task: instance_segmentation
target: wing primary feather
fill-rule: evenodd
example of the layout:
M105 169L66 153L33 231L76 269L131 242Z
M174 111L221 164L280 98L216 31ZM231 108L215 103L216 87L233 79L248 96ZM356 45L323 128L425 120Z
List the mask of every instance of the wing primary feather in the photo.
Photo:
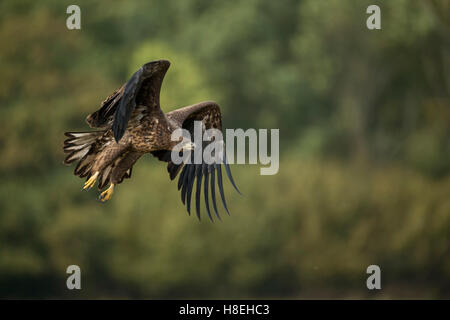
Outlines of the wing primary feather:
M229 216L229 211L228 211L225 199L223 187L222 177L221 166L220 164L216 164L217 174L218 185L221 198L225 209Z
M188 177L187 196L187 200L186 198L187 204L187 210L190 216L191 195L192 195L193 186L195 178L195 165L192 165L191 163Z
M226 170L227 175L231 183L237 192L241 195L243 194L238 190L238 189L236 185L232 176L230 168L228 163L227 160L225 152L224 153L224 160L223 158L225 168Z
M180 174L178 182L178 190L180 190L183 184L184 178L184 177L186 170L187 166L184 166L181 173Z
M202 170L202 166L201 164L197 164L196 167L196 175L197 179L196 188L196 209L197 217L200 221L201 220L200 213L200 201L201 191L202 177L203 175Z
M114 137L117 143L121 139L125 132L129 118L133 109L135 108L136 104L135 98L137 92L140 88L142 72L143 72L141 67L139 70L135 72L131 78L128 81L125 86L123 95L119 105L114 115L113 129Z
M214 222L211 215L209 204L208 196L209 178L208 166L204 162L203 166L204 184L204 195L205 205L208 216L212 223L213 222Z
M185 198L186 200L186 194L188 183L189 174L190 166L186 165L186 170L183 181L182 192L182 201L184 205L186 203Z
M221 220L220 216L218 212L217 207L215 193L215 169L213 165L211 165L209 166L211 173L211 184L210 182L211 188L211 196L213 204L213 208L215 212L218 219Z

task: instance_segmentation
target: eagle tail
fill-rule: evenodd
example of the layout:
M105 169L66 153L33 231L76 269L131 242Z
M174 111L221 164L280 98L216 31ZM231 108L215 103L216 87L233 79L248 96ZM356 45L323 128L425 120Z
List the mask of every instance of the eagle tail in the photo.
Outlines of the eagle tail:
M68 165L76 161L79 161L75 169L74 174L81 177L89 175L97 154L97 145L104 133L104 131L92 131L90 132L66 132L64 136L69 137L64 142L64 153L68 154L64 161L64 164Z
M89 132L66 132L64 136L68 137L64 142L64 152L68 154L63 164L69 165L74 162L78 161L78 163L73 173L81 178L87 177L88 180L93 175L92 168L96 160L97 156L109 142L113 141L111 137L104 137L105 131L93 131ZM127 154L124 154L116 159L114 162L107 166L100 172L96 178L99 182L98 189L101 190L110 182L112 170L123 158ZM130 168L117 183L121 183L124 178L131 178L132 168Z

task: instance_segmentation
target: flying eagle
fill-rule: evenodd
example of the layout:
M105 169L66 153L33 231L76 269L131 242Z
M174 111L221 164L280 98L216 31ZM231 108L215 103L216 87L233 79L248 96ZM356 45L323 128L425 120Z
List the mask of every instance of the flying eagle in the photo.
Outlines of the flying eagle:
M167 59L146 63L121 87L109 96L102 104L99 110L87 116L86 121L90 127L99 130L84 132L65 132L67 138L64 142L64 152L68 154L64 161L65 165L78 161L74 174L82 178L87 177L83 189L90 189L98 180L98 189L102 190L108 185L107 189L100 194L99 199L103 202L111 198L115 186L131 176L132 168L136 161L146 153L150 153L161 161L168 162L167 169L171 180L175 179L179 172L178 188L181 192L181 199L189 214L191 210L191 196L196 181L196 214L200 220L200 204L202 180L205 206L209 217L212 220L209 204L209 192L211 193L212 205L216 215L220 219L217 208L215 190L216 180L224 208L229 214L224 195L221 167L223 163L227 175L234 188L240 193L235 184L224 151L223 161L208 164L203 160L201 164L189 163L175 164L170 157L172 151L179 141L172 141L171 135L174 130L181 128L188 130L193 137L193 121L202 121L204 130L215 128L222 131L221 114L219 106L214 102L208 101L181 108L165 114L160 107L160 91L163 79L170 65ZM193 150L195 145L190 141L182 146L181 152ZM212 142L203 142L204 146Z

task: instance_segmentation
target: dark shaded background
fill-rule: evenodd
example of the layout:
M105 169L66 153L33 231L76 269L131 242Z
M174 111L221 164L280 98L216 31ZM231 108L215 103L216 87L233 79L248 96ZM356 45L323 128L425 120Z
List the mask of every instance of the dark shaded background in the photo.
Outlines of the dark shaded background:
M0 6L0 175L0 297L27 298L446 298L450 297L450 206L449 1L394 0L390 1L310 0L217 1L206 0L168 1L75 1L81 8L82 30L66 29L66 9L73 1L48 1L1 1ZM259 176L259 166L232 166L243 198L226 186L232 216L217 224L187 216L174 182L169 181L164 164L147 155L134 167L133 178L120 186L110 203L99 204L96 191L81 192L82 181L72 175L73 169L62 166L64 131L85 130L84 116L93 111L142 64L161 57L173 62L163 86L162 103L164 112L203 100L215 100L222 106L225 128L280 128L281 148L280 172L274 176ZM82 291L70 291L65 288L67 265L78 264L82 271ZM382 290L370 293L366 287L366 268L375 263L382 269ZM366 28L366 7L372 3L381 6L382 30L371 31Z

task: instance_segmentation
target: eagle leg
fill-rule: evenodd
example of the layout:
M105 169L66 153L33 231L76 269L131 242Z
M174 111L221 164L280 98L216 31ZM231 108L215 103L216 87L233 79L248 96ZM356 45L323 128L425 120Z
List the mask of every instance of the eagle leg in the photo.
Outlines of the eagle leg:
M104 202L111 199L112 196L114 192L114 185L112 182L109 187L104 191L100 194L99 199L100 201Z
M84 190L92 188L95 184L98 176L99 174L99 172L97 171L86 181L83 188Z

